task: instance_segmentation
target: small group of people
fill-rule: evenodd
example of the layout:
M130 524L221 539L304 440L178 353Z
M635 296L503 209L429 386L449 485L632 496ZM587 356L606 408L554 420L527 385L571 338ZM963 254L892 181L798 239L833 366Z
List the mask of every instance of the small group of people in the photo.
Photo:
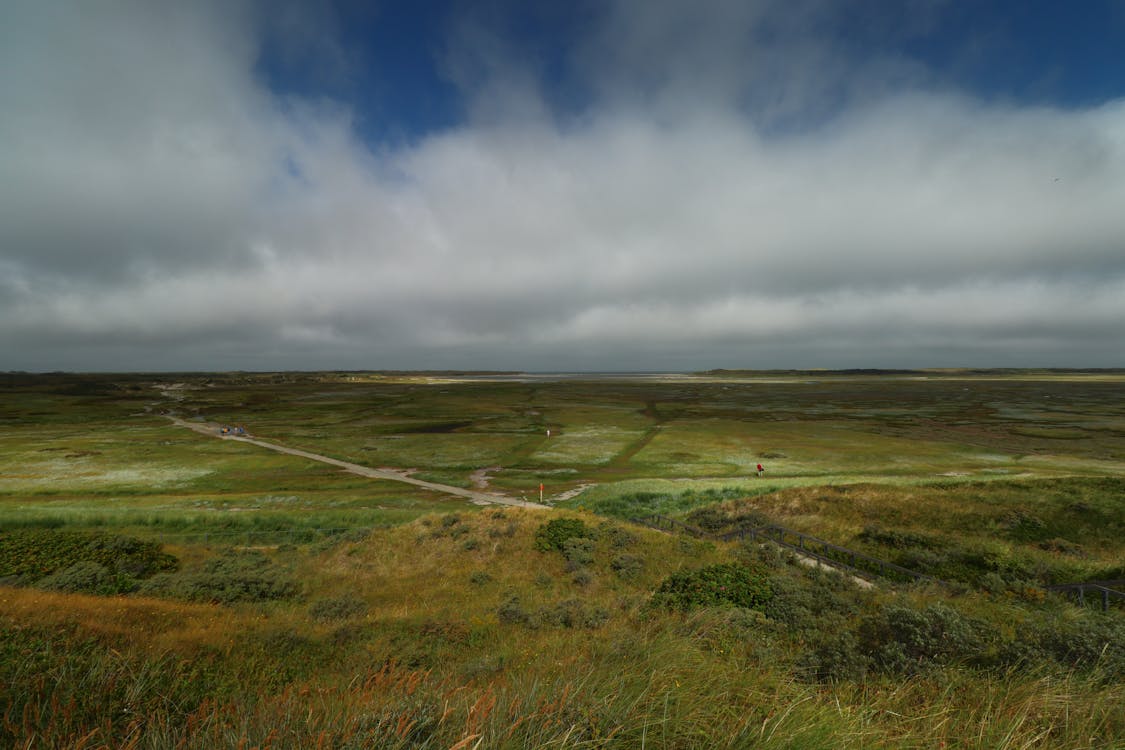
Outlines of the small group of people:
M756 467L757 472L757 476L761 477L764 476L764 468L762 464L758 463Z

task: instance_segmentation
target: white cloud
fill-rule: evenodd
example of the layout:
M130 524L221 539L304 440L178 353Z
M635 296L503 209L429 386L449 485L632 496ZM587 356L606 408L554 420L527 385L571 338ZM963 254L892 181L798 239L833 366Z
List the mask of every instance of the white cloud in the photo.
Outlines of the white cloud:
M578 120L554 124L526 77L507 90L505 73L474 84L490 114L398 150L372 149L357 137L346 105L275 97L254 74L256 15L225 5L23 5L0 46L4 76L0 137L0 368L308 367L523 367L896 366L956 364L1120 365L1125 315L1125 102L1071 111L984 104L954 93L882 84L925 77L861 71L866 93L818 125L783 134L762 126L762 111L730 105L769 71L741 78L732 63L766 54L739 36L709 52L689 33L685 55L649 82L652 102L619 95L656 42L682 39L659 13L608 62L604 36L625 33L614 15L584 51L588 65L611 68L596 106ZM776 89L806 103L820 90L802 73ZM835 53L788 30L803 62ZM692 70L722 77L711 91L688 95ZM503 53L488 63L504 73Z

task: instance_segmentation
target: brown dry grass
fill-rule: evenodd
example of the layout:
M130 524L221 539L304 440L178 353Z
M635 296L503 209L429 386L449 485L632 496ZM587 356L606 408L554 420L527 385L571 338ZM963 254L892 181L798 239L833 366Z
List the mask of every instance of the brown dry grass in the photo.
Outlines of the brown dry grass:
M49 592L32 589L0 587L0 615L23 627L37 627L73 631L119 647L136 646L159 653L166 650L189 650L202 646L218 646L229 642L232 633L243 632L255 628L261 616L215 605L187 603L140 597L111 597Z

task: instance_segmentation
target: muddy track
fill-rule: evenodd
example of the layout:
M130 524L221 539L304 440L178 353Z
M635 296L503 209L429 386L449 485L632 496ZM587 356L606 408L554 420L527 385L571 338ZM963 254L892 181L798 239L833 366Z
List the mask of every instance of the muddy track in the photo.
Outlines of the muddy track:
M347 472L374 479L401 482L417 486L437 492L465 498L476 505L488 505L495 504L545 509L549 506L493 493L487 493L416 479L401 472L387 469L376 469L314 453L269 442L252 437L220 434L218 425L200 422L190 422L171 415L163 415L177 425L214 438L246 443L281 453L300 457L339 467Z

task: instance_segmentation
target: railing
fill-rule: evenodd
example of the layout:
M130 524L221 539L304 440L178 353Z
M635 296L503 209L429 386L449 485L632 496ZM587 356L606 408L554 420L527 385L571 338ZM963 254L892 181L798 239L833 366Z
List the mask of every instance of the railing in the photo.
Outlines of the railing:
M791 549L828 565L861 575L874 575L888 579L911 582L926 581L948 586L946 582L920 572L831 543L807 534L776 525L738 530L715 537L726 541L750 539L766 539L780 546Z
M721 541L747 540L765 540L825 564L862 577L877 576L894 580L925 581L949 587L948 582L820 539L785 527L773 524L736 530L720 534L710 533L668 517L655 514L647 517L637 517L629 519L636 523L665 531L681 531L697 538L709 538ZM1079 603L1085 605L1087 591L1100 595L1102 610L1108 611L1111 600L1125 600L1125 579L1103 581L1092 581L1044 586L1045 591L1073 595Z
M1087 591L1091 591L1100 595L1102 611L1108 611L1111 599L1125 601L1125 592L1112 587L1125 587L1125 578L1111 581L1093 581L1051 585L1044 588L1049 591L1071 595L1077 600L1079 604L1085 606L1086 602L1085 596Z
M721 534L713 534L665 516L655 514L647 517L630 519L636 523L665 531L680 531L697 538L709 538L722 541L747 540L765 540L835 568L863 577L877 576L893 580L913 582L923 581L948 586L946 582L928 575L861 553L779 525L768 525L731 531Z

